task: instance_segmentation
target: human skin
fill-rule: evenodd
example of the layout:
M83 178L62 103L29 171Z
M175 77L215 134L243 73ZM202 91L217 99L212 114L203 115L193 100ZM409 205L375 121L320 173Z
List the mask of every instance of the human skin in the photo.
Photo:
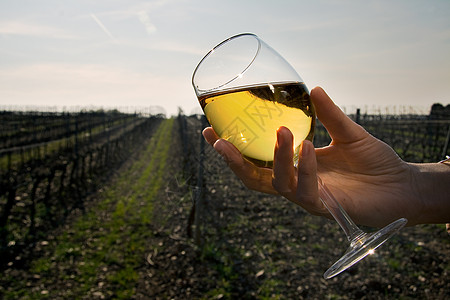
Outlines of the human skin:
M341 205L356 223L376 227L382 227L395 220L403 217L408 219L408 226L425 223L443 223L450 222L450 166L442 163L416 164L403 161L390 146L369 134L364 128L354 122L337 107L322 88L316 87L311 92L311 100L316 110L317 116L329 133L332 139L328 146L315 149L311 141L303 141L300 151L298 167L293 166L293 137L288 128L280 127L277 132L277 141L274 151L274 164L273 169L258 167L246 160L232 144L218 137L211 126L202 131L206 141L213 146L215 150L223 156L228 165L249 189L272 194L278 194L299 205L312 214L331 218L330 214L318 197L317 175L321 178Z

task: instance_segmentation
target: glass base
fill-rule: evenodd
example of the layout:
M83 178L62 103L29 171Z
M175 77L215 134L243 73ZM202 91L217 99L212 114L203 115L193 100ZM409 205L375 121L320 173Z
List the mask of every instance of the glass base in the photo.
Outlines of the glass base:
M324 279L329 279L339 274L355 264L370 254L374 254L374 250L395 234L406 225L407 221L405 218L401 218L373 233L364 233L353 240L350 246L342 257L327 270L324 274Z

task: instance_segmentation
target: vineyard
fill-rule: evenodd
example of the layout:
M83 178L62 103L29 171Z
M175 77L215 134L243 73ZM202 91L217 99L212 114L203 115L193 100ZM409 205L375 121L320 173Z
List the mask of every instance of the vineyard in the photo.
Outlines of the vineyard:
M310 215L279 197L249 191L236 179L223 161L202 138L200 132L207 124L203 117L180 115L169 120L161 116L144 117L139 115L99 111L66 114L1 112L0 143L0 270L3 274L0 280L0 295L7 299L71 298L88 299L122 298L151 299L283 299L300 298L357 299L400 298L445 299L450 293L450 285L447 280L450 269L450 241L443 225L431 225L408 228L373 257L332 280L325 281L321 275L341 253L346 243L337 223ZM413 162L437 162L448 154L450 119L431 119L424 116L370 116L357 114L352 117L372 134L392 146L403 159ZM316 126L315 147L327 145L331 140L320 123Z
M1 117L2 121L0 136L0 160L1 170L0 195L1 199L0 218L0 262L2 266L23 249L32 246L48 229L61 225L73 209L84 209L84 201L89 194L95 191L100 181L105 179L105 175L124 161L133 149L130 145L138 145L142 142L141 137L150 133L162 119L160 118L142 118L136 115L127 115L116 112L98 112L64 115L39 113L26 115L4 112Z

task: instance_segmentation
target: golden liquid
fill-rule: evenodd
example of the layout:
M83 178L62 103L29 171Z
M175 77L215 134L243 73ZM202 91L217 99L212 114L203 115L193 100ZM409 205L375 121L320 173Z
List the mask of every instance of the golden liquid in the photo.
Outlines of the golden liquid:
M304 139L312 140L314 132L315 118L314 108L310 101L309 93L304 83L293 83L275 84L261 86L247 87L242 89L225 91L220 93L205 95L199 97L200 104L209 122L219 136L235 145L244 156L258 166L273 167L274 148L276 141L276 131L281 125L290 129L294 136L294 163L297 163L299 146Z

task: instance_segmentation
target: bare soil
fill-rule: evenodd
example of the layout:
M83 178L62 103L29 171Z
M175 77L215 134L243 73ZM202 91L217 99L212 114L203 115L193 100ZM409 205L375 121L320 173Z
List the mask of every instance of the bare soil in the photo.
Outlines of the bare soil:
M150 262L142 266L145 275L140 285L143 298L161 299L361 299L450 299L450 282L448 278L450 270L450 238L443 225L424 225L402 229L400 234L382 246L375 253L347 271L329 280L323 279L323 272L344 253L349 243L335 221L309 215L304 210L281 197L268 195L248 190L232 173L223 161L210 146L206 144L204 180L204 206L201 212L202 220L200 234L202 243L194 243L194 239L187 237L186 228L194 194L188 201L179 199L180 188L172 184L169 188L160 211L166 211L170 218L156 233L154 243L161 246L149 256ZM199 129L192 132L192 139L198 139L200 133ZM374 228L363 228L370 231Z
M236 178L217 154L208 146L205 150L203 204L196 212L200 218L199 227L192 226L192 203L198 200L196 181L198 174L182 174L183 156L181 146L175 142L170 167L165 175L166 184L155 201L151 227L145 229L152 233L142 232L147 244L145 253L138 253L142 262L136 269L139 275L133 287L132 299L450 299L450 238L443 225L425 225L407 228L366 259L342 274L329 280L322 279L324 271L343 254L348 244L343 233L334 221L309 215L304 210L282 198L248 190ZM48 276L44 279L37 274L26 272L31 263L15 264L3 272L11 281L0 280L0 284L4 285L23 280L23 287L31 291L41 291L40 298L66 299L69 291L76 282L58 274L67 271L62 264L55 262L50 274L55 274L50 285ZM114 283L107 281L108 268L114 269L127 267L122 265L112 265L98 271L102 279L96 287L79 296L80 299L117 299L120 295L114 294ZM65 226L48 235L49 244L37 243L34 258L53 255L52 241L57 241L57 236L71 229L70 220ZM191 139L200 141L199 130L194 128L191 133ZM98 234L98 229L86 230L86 241L90 240L90 234ZM102 194L98 193L90 202L95 203L102 200ZM126 168L140 156L134 156L121 168ZM109 184L115 184L113 179L101 189L107 189ZM28 299L32 297L22 294L19 298ZM195 163L193 170L197 170L198 159ZM72 270L72 274L78 275L78 270ZM4 292L9 286L2 286ZM78 217L75 213L72 220ZM123 227L127 230L133 227Z

